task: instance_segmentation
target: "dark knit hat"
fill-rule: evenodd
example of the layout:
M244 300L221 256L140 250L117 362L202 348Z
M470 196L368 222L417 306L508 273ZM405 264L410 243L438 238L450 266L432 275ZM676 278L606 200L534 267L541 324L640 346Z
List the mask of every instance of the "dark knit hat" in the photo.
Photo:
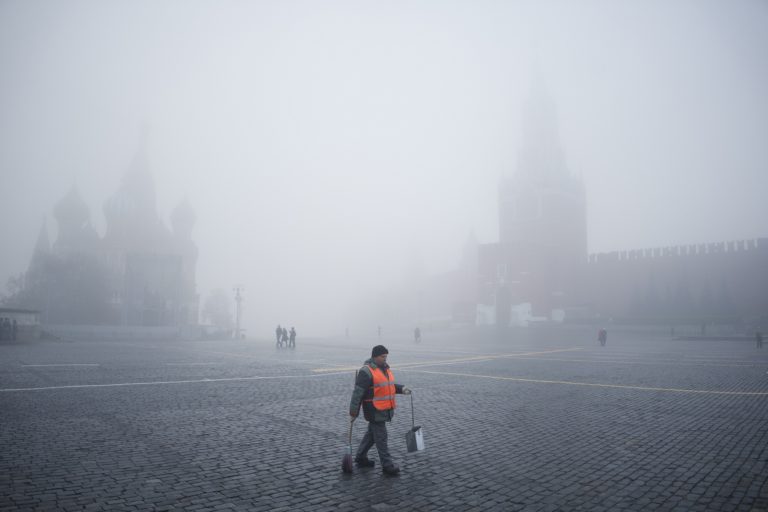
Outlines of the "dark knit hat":
M370 357L376 357L384 354L388 354L388 352L387 348L382 345L378 345L372 348L372 356Z

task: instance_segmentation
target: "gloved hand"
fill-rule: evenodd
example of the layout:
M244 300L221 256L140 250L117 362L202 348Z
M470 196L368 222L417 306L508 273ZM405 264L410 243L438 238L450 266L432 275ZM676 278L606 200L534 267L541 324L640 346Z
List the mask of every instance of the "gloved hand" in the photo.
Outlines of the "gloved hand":
M408 387L403 387L402 390L402 394L406 395L410 395L412 393L411 389L407 388Z

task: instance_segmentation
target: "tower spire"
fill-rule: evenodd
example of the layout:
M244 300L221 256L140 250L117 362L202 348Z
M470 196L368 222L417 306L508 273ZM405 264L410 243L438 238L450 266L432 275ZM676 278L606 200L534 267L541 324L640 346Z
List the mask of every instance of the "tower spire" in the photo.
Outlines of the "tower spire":
M47 219L44 215L40 230L38 234L34 250L34 254L48 254L51 249L50 241L47 228Z

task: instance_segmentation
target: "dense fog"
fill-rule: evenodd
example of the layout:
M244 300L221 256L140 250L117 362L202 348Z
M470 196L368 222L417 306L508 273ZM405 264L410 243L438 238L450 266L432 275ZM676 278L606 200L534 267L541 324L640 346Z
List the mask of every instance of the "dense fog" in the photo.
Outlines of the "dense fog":
M569 170L584 179L589 253L768 237L768 3L761 1L463 1L322 2L68 1L1 0L0 5L0 238L0 287L27 268L42 223L56 240L55 204L75 186L89 207L91 223L100 235L105 231L104 202L116 191L137 154L144 154L155 183L157 212L167 225L172 209L185 197L197 215L192 237L198 248L197 288L202 304L211 291L244 288L244 324L249 335L269 336L277 323L296 327L300 334L338 334L354 323L355 306L415 277L455 269L470 236L481 243L498 242L498 187L501 179L516 172L525 129L521 113L532 90L545 90L556 106L559 141Z

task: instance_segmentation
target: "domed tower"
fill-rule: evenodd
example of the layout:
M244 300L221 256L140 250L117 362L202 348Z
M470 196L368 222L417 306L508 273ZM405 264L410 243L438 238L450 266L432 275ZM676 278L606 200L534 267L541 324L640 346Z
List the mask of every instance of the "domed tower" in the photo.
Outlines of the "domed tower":
M58 227L58 236L54 246L55 251L60 253L79 252L86 252L94 250L100 238L91 225L89 209L78 192L77 187L73 185L69 192L55 205L54 212Z
M185 197L174 209L171 214L171 223L174 236L181 239L191 239L191 233L196 221L196 215L187 198Z
M174 209L171 214L171 222L175 247L182 257L182 271L183 279L180 309L180 322L189 325L197 324L198 316L199 297L196 292L196 263L198 255L198 250L192 239L192 230L196 221L196 214L186 197Z
M44 218L36 242L33 255L31 262L33 263L38 256L43 257L49 254L51 250L51 244L50 244L47 226L47 221L45 217Z
M186 311L189 295L194 293L194 264L188 269L189 262L186 252L191 240L181 244L161 220L158 214L154 184L149 166L147 133L144 129L138 149L122 180L120 187L104 204L107 227L104 239L104 251L114 279L112 284L115 294L114 305L123 325L164 326L186 324ZM188 218L179 224L179 234L186 228L191 232L191 225ZM196 248L194 251L192 260L196 259Z
M124 175L120 187L104 204L104 212L107 223L105 238L107 245L124 249L139 249L149 246L157 246L167 241L170 234L159 218L157 211L154 183L149 167L146 143L144 139L130 166Z
M558 133L556 107L543 84L538 84L532 90L523 115L523 140L516 173L502 182L499 191L500 243L505 265L506 294L512 303L530 302L535 316L549 317L553 309L562 308L575 302L575 281L587 257L585 191L581 179L571 174L567 168Z
M46 219L44 218L26 273L24 286L26 290L40 290L44 283L46 278L47 264L51 254L51 246L49 238Z

